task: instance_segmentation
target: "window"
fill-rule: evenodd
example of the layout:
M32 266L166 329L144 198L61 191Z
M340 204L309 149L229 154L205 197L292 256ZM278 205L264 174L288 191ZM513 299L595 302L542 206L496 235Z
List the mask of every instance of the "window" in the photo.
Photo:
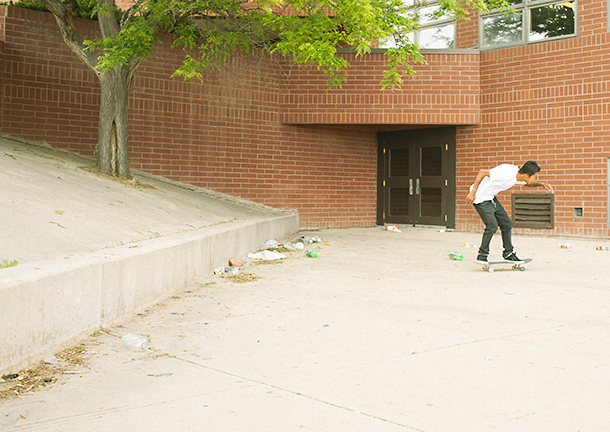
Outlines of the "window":
M576 0L562 2L524 0L511 6L516 10L509 13L492 13L480 17L480 46L483 51L513 45L518 45L575 36L577 27L577 5Z
M437 1L432 1L425 3L425 6L420 3L414 3L408 0L404 3L413 5L409 10L409 14L418 20L420 27L418 31L414 32L410 32L402 36L407 36L408 40L417 45L422 49L446 49L455 48L456 32L456 26L452 16L443 13ZM392 37L391 39L381 42L379 46L383 48L395 47L396 44Z

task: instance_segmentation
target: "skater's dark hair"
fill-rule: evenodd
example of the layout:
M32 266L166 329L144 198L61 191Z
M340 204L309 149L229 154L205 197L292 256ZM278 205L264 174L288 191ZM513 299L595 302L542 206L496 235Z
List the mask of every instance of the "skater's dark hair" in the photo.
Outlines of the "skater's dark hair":
M541 171L541 169L538 165L536 161L530 160L529 160L520 168L519 173L522 174L527 174L531 176Z

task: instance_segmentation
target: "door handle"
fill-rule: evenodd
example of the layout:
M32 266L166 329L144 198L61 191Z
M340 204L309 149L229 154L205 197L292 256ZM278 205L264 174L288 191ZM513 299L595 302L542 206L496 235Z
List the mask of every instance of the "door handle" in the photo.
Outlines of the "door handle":
M413 195L413 179L409 179L409 194L412 195Z
M419 195L420 194L419 179L416 179L416 192L415 190L416 195Z

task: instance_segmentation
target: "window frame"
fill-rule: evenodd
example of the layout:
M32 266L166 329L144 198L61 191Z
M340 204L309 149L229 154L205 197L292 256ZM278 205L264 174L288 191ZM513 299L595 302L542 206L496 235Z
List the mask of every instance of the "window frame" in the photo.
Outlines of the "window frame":
M517 11L521 13L522 20L521 22L522 26L521 41L490 46L484 46L485 31L484 33L484 19L497 16L501 16L506 13L495 10L486 14L479 13L478 19L479 41L479 50L482 52L518 46L528 45L576 37L578 37L579 18L578 9L578 0L570 0L574 5L574 33L567 35L562 35L534 40L530 40L531 26L531 10L542 7L563 3L559 0L523 0L511 6Z
M454 18L450 16L451 17L442 18L432 21L424 21L420 18L420 27L416 30L409 33L409 37L414 45L416 45L422 50L456 50L458 33L457 24ZM424 30L435 28L440 28L447 25L452 25L453 29L453 47L437 48L432 48L422 47L420 44L420 33ZM431 8L439 4L440 0L432 0L428 2L416 1L409 8L410 13L418 14L423 9ZM394 45L384 43L380 48L387 48ZM421 24L422 20L425 24ZM411 38L411 33L414 36Z

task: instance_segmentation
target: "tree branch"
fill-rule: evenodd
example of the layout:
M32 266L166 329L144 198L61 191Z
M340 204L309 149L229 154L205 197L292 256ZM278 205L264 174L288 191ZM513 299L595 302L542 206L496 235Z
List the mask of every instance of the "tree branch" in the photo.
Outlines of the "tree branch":
M59 0L40 0L43 5L53 14L55 18L63 38L74 54L88 67L99 76L100 72L97 70L98 56L96 53L86 50L83 37L79 34L74 25L71 7L67 6Z
M98 10L97 15L99 23L103 38L113 38L117 36L121 29L117 21L116 17L114 0L98 0L98 2L102 7Z

